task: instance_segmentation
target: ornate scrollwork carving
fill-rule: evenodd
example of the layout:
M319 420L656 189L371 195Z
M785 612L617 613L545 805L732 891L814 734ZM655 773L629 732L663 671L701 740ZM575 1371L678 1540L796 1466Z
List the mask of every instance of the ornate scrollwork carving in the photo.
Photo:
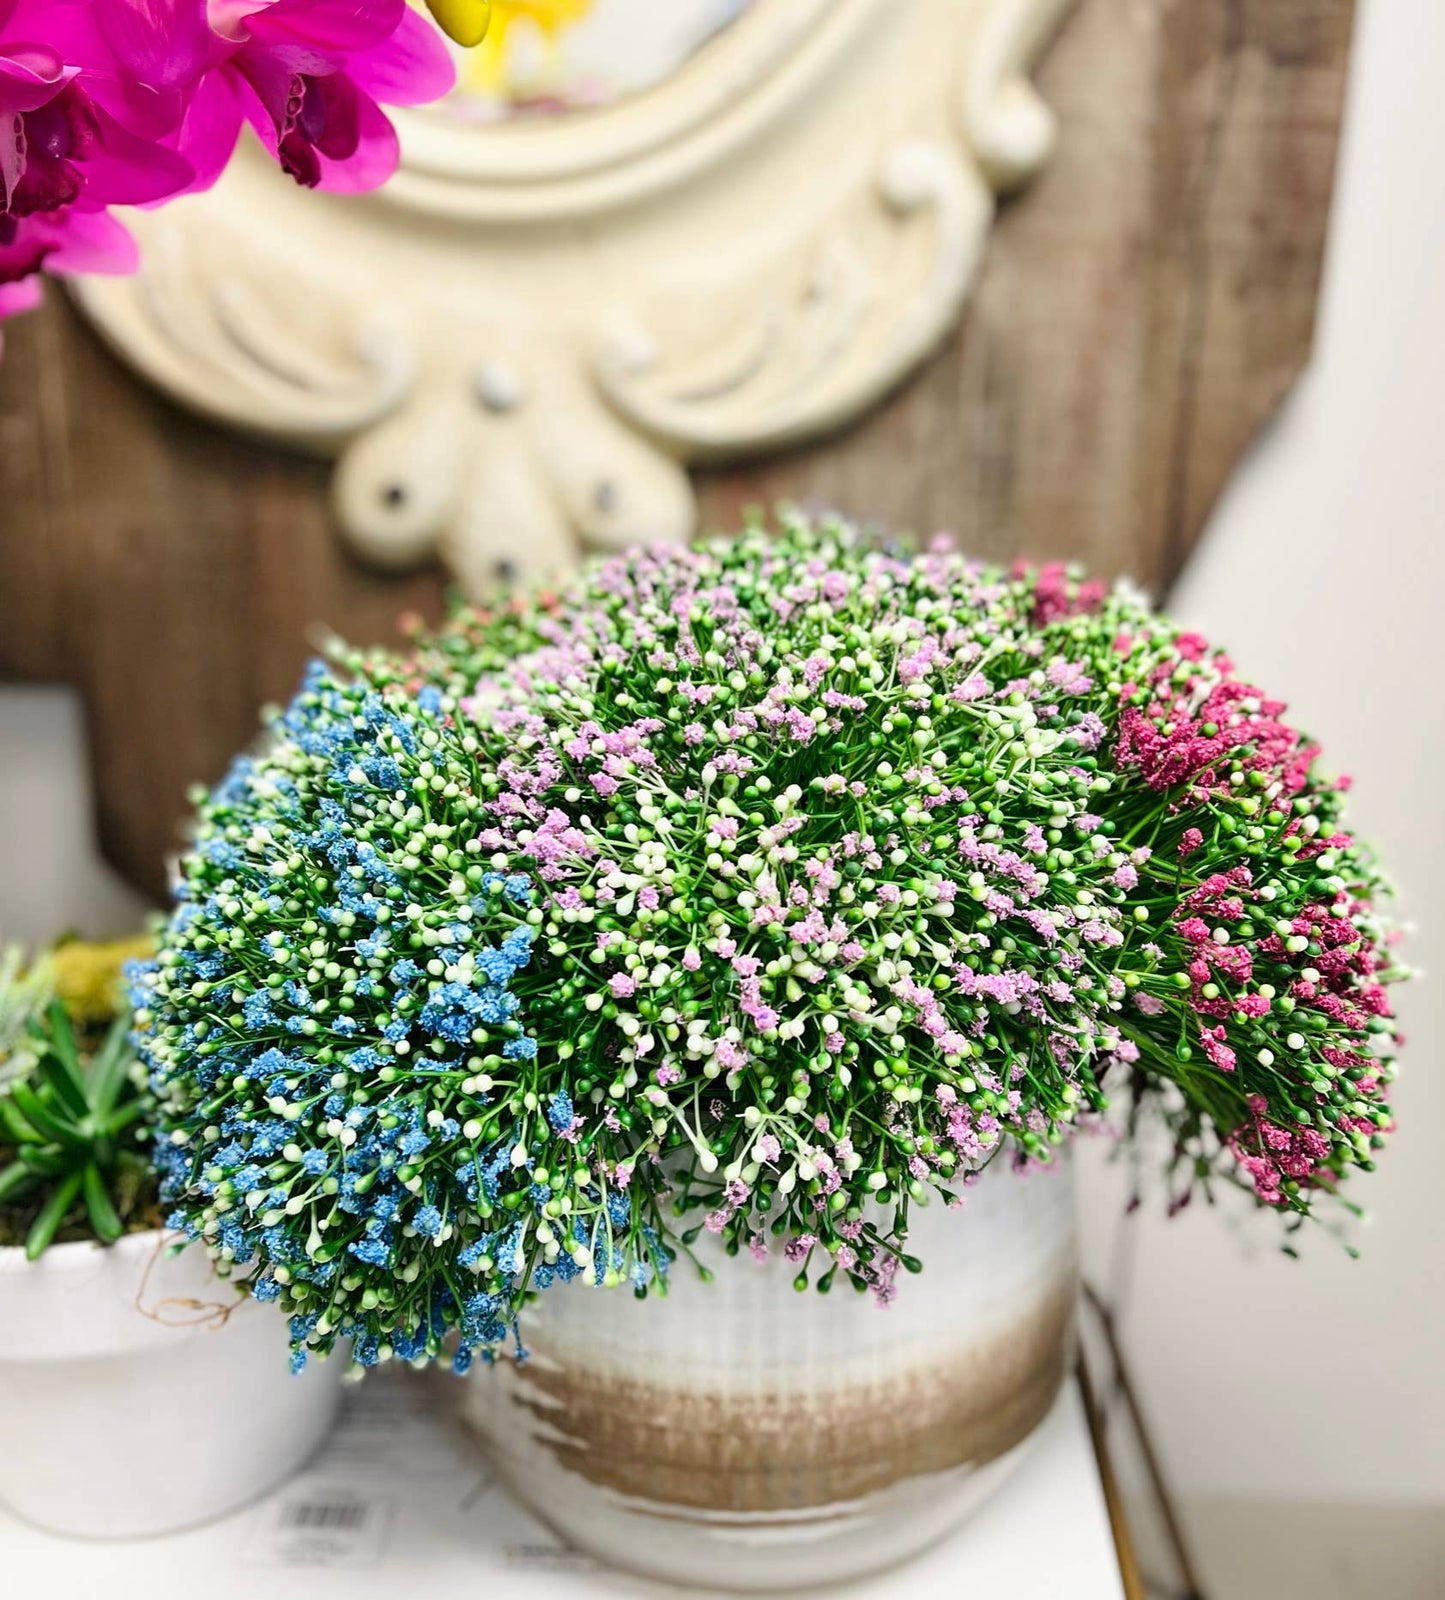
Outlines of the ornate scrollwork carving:
M258 160L240 159L215 192L134 220L145 262L135 280L88 281L76 293L114 348L178 400L228 424L337 459L334 504L344 536L367 562L399 568L439 555L470 590L555 572L584 548L689 537L696 515L683 464L779 448L842 427L906 377L957 321L987 240L998 192L1023 181L1049 156L1055 128L1027 73L1070 0L756 0L728 31L660 87L608 109L519 127L466 128L437 113L413 114L403 127L404 167L384 195L357 201L297 192Z

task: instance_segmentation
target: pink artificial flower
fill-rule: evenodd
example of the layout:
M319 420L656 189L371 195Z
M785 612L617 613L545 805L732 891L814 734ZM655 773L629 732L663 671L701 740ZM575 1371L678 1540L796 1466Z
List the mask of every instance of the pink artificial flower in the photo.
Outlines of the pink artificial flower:
M179 148L194 164L198 189L214 182L231 157L243 123L248 122L281 168L305 186L350 193L375 188L394 172L398 158L397 136L380 103L414 105L441 97L455 82L451 58L433 26L398 0L209 0L204 36L189 28L179 31L164 66L167 76L195 80L179 137ZM147 0L154 8L185 13L199 0ZM134 0L96 0L99 8L110 14L131 12ZM131 57L136 66L155 70L144 48Z
M1223 1072L1234 1072L1237 1062L1236 1052L1227 1044L1227 1030L1222 1024L1214 1027L1200 1025L1201 1042L1205 1055L1212 1065Z
M214 183L229 159L246 120L284 170L305 185L347 192L371 188L388 178L398 162L398 139L380 104L418 104L442 95L455 81L450 58L435 29L401 0L0 0L0 319L35 306L39 272L128 272L136 266L134 247L107 207L155 203Z
M0 213L14 218L54 211L79 202L93 210L108 204L141 204L173 194L191 178L190 169L173 150L156 148L155 137L173 125L178 103L172 103L170 121L158 97L131 84L124 67L95 29L92 8L75 0L0 0L0 125L6 133L0 144Z
M13 221L0 212L0 319L35 307L40 300L39 268L56 274L123 273L135 270L136 258L134 242L122 226L104 210L90 211L77 207Z
M60 0L0 0L0 319L34 307L40 298L38 273L121 272L134 270L135 251L125 230L105 213L108 205L147 203L177 192L192 179L191 167L176 151L159 147L147 135L148 127L130 127L116 114L127 111L127 97L116 90L121 75L95 34L86 7Z

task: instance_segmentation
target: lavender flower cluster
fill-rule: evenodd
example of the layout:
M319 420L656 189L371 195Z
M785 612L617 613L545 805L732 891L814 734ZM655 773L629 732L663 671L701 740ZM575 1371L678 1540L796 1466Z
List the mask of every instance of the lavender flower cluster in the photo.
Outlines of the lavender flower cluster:
M318 678L286 716L270 753L212 797L148 1004L148 1042L174 1141L172 1181L186 1223L226 1259L262 1261L258 1285L293 1309L298 1348L348 1336L362 1358L433 1355L456 1326L464 1353L496 1346L531 1290L562 1276L656 1292L671 1261L709 1230L733 1253L783 1250L802 1287L845 1281L891 1299L914 1207L954 1199L988 1161L1041 1162L1120 1088L1131 1118L1153 1106L1173 1133L1178 1202L1218 1175L1299 1219L1382 1142L1395 1039L1385 987L1398 975L1370 856L1337 826L1340 788L1314 774L1314 749L1205 642L1156 616L1140 596L1052 567L1001 573L951 554L875 547L841 524L790 522L692 550L637 551L594 567L560 595L457 618L405 658L357 655L344 662L357 687Z

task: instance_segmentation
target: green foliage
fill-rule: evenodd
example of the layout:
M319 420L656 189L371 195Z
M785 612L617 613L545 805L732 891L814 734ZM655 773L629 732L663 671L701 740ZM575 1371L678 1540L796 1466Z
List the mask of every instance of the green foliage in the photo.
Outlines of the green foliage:
M40 1017L28 1020L30 1066L0 1087L0 1209L23 1207L34 1213L25 1236L26 1256L33 1261L42 1255L74 1212L83 1230L103 1244L111 1244L126 1231L125 1213L134 1211L138 1180L150 1169L142 1145L148 1101L128 1039L130 1015L118 1016L93 1056L83 1054L67 1012L59 1001L51 1001Z
M13 1078L28 1072L35 1062L30 1025L44 1010L54 991L53 973L48 961L38 961L26 968L22 949L13 945L0 953L0 1087Z

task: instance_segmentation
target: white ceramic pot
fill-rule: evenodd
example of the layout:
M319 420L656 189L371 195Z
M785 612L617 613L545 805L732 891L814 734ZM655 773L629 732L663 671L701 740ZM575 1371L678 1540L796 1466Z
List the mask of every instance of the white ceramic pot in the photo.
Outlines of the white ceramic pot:
M286 1320L276 1307L243 1299L217 1278L199 1246L169 1257L155 1232L125 1237L106 1250L90 1243L54 1246L33 1264L17 1249L0 1249L0 1503L50 1531L99 1539L167 1533L217 1517L266 1492L300 1467L322 1443L337 1412L342 1362L315 1364L298 1378L289 1373Z
M486 1439L499 1473L521 1500L574 1544L621 1567L676 1582L754 1590L837 1583L907 1558L949 1531L1006 1477L1054 1401L1071 1359L1076 1275L1071 1177L1063 1161L1054 1170L1019 1177L997 1162L954 1211L936 1203L915 1212L908 1247L926 1266L917 1277L900 1273L896 1301L883 1309L845 1285L826 1296L793 1288L796 1268L778 1256L759 1266L744 1255L729 1260L712 1237L702 1234L698 1250L716 1273L710 1286L679 1261L666 1300L571 1285L549 1288L523 1322L530 1361L481 1369L451 1392L465 1422Z

